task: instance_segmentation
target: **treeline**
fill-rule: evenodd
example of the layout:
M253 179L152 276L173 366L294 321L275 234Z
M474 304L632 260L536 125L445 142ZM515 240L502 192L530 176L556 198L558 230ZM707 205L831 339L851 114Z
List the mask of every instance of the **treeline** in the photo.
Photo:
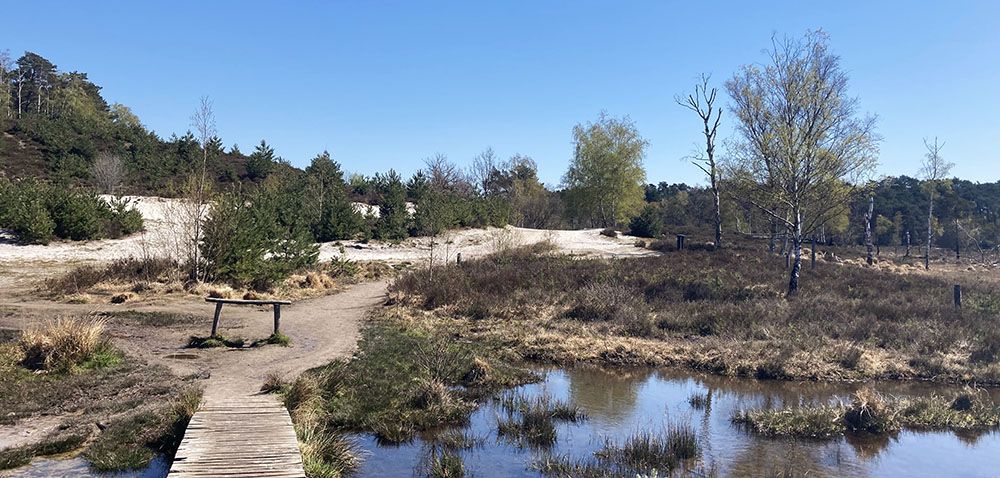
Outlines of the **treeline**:
M0 228L7 229L13 232L17 241L23 244L46 244L56 238L72 240L89 240L105 238L117 238L143 230L143 216L127 199L113 198L107 201L90 192L57 187L31 180L10 181L0 177Z
M932 240L937 247L989 250L1000 246L1000 182L978 183L960 179L932 182L901 175L869 183L852 199L849 209L833 217L816 231L818 242L833 245L859 245L865 243L865 219L870 197L874 197L874 212L872 219L873 243L878 246L905 246L908 234L912 247L916 248L927 239L928 191L934 183L935 197ZM662 182L645 186L646 210L631 224L659 224L655 230L637 230L638 235L654 235L668 231L700 232L707 237L714 220L711 189L705 187ZM747 236L766 237L783 231L773 229L768 217L742 198L730 194L723 196L722 209L725 229Z

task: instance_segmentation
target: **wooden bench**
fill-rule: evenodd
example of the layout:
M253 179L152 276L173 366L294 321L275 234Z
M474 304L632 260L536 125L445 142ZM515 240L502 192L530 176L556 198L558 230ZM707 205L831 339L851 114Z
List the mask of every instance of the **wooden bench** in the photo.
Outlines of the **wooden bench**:
M281 305L290 305L291 301L271 300L254 300L234 299L212 298L205 298L206 302L215 302L215 309L211 334L212 338L216 336L221 314L221 311L224 304L248 305L273 305L273 310L274 324L273 331L275 335L279 332L281 312Z

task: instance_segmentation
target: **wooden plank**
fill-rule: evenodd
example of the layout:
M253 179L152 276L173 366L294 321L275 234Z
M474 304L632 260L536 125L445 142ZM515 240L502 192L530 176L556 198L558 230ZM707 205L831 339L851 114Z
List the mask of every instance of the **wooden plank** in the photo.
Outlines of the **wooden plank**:
M243 305L273 305L277 304L286 305L291 305L293 302L280 300L259 300L237 299L230 299L209 297L204 300L208 302Z
M169 477L174 478L254 476L280 478L301 478L305 477L296 435L289 415L283 406L272 396L250 396L209 402L199 409L191 419L169 472Z

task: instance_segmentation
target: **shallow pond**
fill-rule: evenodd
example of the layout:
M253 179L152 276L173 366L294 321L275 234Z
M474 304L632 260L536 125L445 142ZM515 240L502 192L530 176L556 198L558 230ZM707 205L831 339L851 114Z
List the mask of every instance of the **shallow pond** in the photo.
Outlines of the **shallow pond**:
M547 371L543 382L518 388L526 395L547 395L576 404L588 417L581 422L556 422L557 440L547 451L518 448L497 437L497 419L502 413L499 403L489 403L475 412L464 432L481 439L478 447L458 452L470 477L542 476L530 466L546 453L578 460L590 458L608 439L620 441L639 430L661 431L669 424L688 423L696 430L702 449L702 462L691 466L701 473L722 476L758 476L787 475L872 477L883 476L956 476L977 477L1000 476L1000 433L958 434L951 432L901 432L893 436L871 438L843 437L826 441L754 437L729 422L734 410L824 402L837 397L847 399L860 385L747 380L669 371L614 371L579 369ZM357 436L358 445L367 454L357 477L424 476L431 451L437 447L422 439L399 446L380 446L372 436ZM900 395L948 394L953 390L929 384L895 382L873 384L878 391ZM709 406L696 410L689 402L689 396L712 392ZM993 400L1000 400L1000 391L990 391Z
M92 470L87 461L79 457L73 458L35 458L29 465L6 472L0 472L1 477L35 478L73 477L86 478L162 478L167 476L171 464L163 457L155 457L146 469L128 472L114 473L99 473Z

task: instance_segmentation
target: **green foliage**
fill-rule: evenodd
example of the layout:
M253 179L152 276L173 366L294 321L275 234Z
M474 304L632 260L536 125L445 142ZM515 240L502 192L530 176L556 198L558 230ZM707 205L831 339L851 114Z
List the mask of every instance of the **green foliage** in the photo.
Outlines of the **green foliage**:
M274 150L262 139L260 143L256 148L254 152L247 158L246 165L247 175L250 180L257 182L264 180L273 170L275 162Z
M17 236L18 242L22 244L46 244L52 240L55 234L55 224L49 214L46 204L44 186L34 181L24 181L13 183L3 180L0 186L0 226L10 228Z
M241 191L224 194L217 200L204 226L204 237L201 248L208 276L213 279L228 281L240 286L250 286L260 289L269 288L295 270L314 264L318 256L318 250L301 215L295 213L296 205L286 202L295 198L276 187L269 187L250 192Z
M656 238L661 236L663 228L662 213L656 206L648 204L642 208L642 212L631 220L629 227L631 235L641 237Z
M110 213L107 204L94 195L57 187L49 188L47 200L47 208L51 217L55 224L55 234L59 237L74 240L86 240L97 239L103 236L103 219Z
M93 194L77 189L44 185L32 180L12 182L3 179L0 183L0 227L9 228L17 235L18 241L23 244L46 244L56 237L73 240L91 240L106 237L116 238L139 231L144 227L141 213L127 200L112 200L110 205Z
M627 118L617 119L602 113L597 122L574 126L574 157L564 178L568 211L576 223L606 227L621 224L639 212L643 201L643 185L645 181L645 171L642 164L648 142L640 136L635 124Z
M374 228L374 236L379 239L388 240L399 240L407 237L407 224L409 215L406 206L406 189L399 175L393 169L385 174L376 174L375 179L376 187L380 195L379 208L379 217Z
M354 208L347 196L347 187L339 164L331 159L330 154L325 151L313 159L306 172L308 184L306 188L307 204L314 204L318 201L318 207L311 206L310 230L318 242L326 242L354 238L364 227L364 219Z
M144 221L142 215L139 211L129 199L121 198L112 198L107 204L109 211L105 226L105 231L108 237L117 238L138 232L144 230Z

